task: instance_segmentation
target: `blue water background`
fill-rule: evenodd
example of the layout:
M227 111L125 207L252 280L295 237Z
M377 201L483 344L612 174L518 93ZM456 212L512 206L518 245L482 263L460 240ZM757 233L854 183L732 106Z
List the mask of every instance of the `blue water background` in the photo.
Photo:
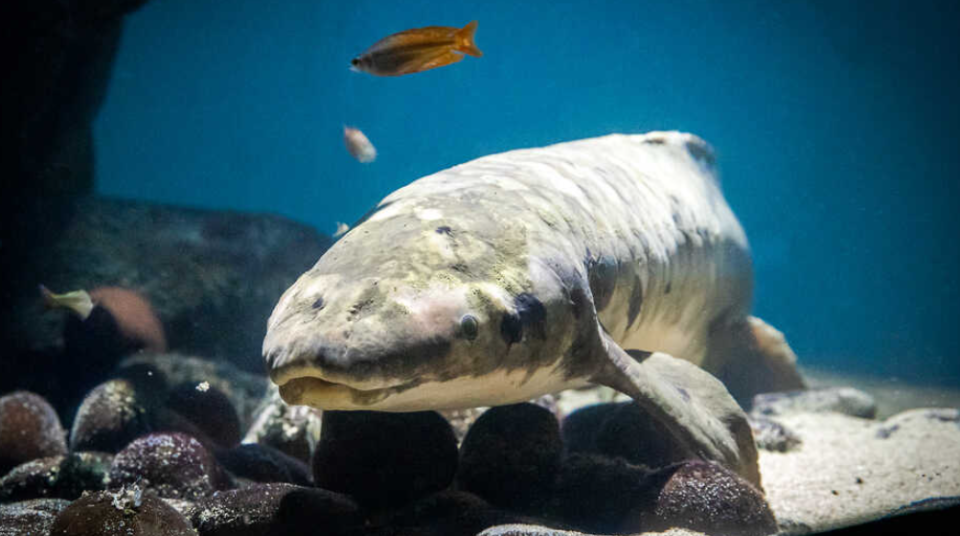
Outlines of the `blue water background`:
M747 231L756 256L756 313L784 331L804 364L960 385L958 258L958 180L960 176L960 2L902 1L543 1L489 0L473 2L369 1L154 0L128 19L107 100L96 125L97 188L102 194L194 206L279 213L333 233L336 221L352 222L389 192L419 177L485 154L610 133L676 129L698 133L717 147L726 195ZM435 71L399 78L379 78L348 71L349 59L386 34L423 25L460 25L479 19L477 42L486 55ZM379 148L379 160L371 165L359 165L343 150L342 125L359 126Z

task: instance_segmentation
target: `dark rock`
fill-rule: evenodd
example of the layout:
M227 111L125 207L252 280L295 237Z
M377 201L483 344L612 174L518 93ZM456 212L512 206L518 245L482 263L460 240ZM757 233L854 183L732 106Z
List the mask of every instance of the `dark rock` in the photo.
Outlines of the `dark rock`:
M671 438L670 433L658 422L646 413L634 402L623 402L594 405L586 407L572 413L563 422L563 435L567 453L598 453L608 457L621 458L635 465L643 465L651 467L661 467L676 463L682 460L677 453L673 442L664 438Z
M166 406L189 420L200 429L218 446L222 448L229 448L239 444L241 438L240 423L237 413L230 399L216 387L211 387L208 381L199 383L185 383L172 388L166 402Z
M202 210L96 197L78 199L72 207L75 215L58 240L47 249L18 294L6 305L19 313L5 325L0 325L0 336L9 332L11 355L16 358L23 354L63 355L62 315L45 315L35 290L41 282L55 289L68 289L113 286L136 289L149 300L166 331L167 345L171 350L227 360L250 372L262 374L261 348L268 318L281 294L330 246L330 238L306 226L276 216Z
M122 489L115 491L102 491L85 495L72 503L59 514L53 524L50 534L56 536L193 536L197 534L183 515L167 504L153 492L135 487Z
M753 435L759 449L780 452L786 452L795 448L801 444L801 439L795 434L778 422L768 418L762 417L751 417L749 420Z
M781 416L794 413L815 412L834 412L860 418L871 419L876 418L877 404L871 395L851 387L837 387L781 392L765 393L754 396L751 415L758 416Z
M26 391L17 391L0 398L0 474L4 474L16 465L38 458L66 454L65 433L56 412L43 397Z
M132 442L115 456L110 473L111 487L136 484L155 491L160 497L195 500L227 487L229 482L213 455L196 439L181 433L156 433L141 437Z
M322 411L308 406L290 406L283 401L276 386L271 385L266 396L264 396L256 410L250 426L244 439L245 443L257 443L267 445L308 464L311 462L316 445L319 440L322 421Z
M605 422L596 438L597 451L607 456L621 458L633 464L654 467L662 467L683 460L678 454L670 432L632 401L617 404L617 408Z
M107 453L93 452L76 452L67 455L43 458L22 464L12 470L0 480L0 501L19 501L37 498L53 497L72 500L81 496L84 491L98 491L106 488L109 482L109 472L113 456Z
M70 434L71 450L89 450L116 453L135 438L153 430L157 424L157 412L164 393L147 392L130 381L122 379L114 379L101 384L92 390L83 401L78 410Z
M582 407L570 413L561 422L561 432L566 454L587 453L598 453L596 439L601 429L611 414L619 409L619 405L612 403L601 403Z
M0 534L7 536L48 536L55 519L70 503L66 500L60 499L36 499L26 501L4 504L0 504Z
M317 486L353 496L361 504L373 506L402 504L446 488L452 481L456 471L458 454L454 433L449 423L436 412L390 413L359 411L352 412L326 411L321 436L313 461L314 482Z
M481 498L466 491L446 490L426 497L408 505L379 519L367 520L368 525L348 534L367 534L366 530L373 529L373 534L392 534L434 536L472 536L489 527L508 523L537 522L538 520L492 506Z
M60 456L35 459L17 466L0 479L0 501L20 501L41 498L57 497L55 490L59 475L60 464L65 457Z
M653 512L643 511L628 521L621 529L627 531L662 531L672 527L680 527L712 534L721 534L733 536L761 536L778 532L777 523L761 492L737 475L717 464L704 461L690 461L676 468L660 492Z
M301 461L267 445L257 444L243 444L229 450L217 453L217 458L225 469L229 470L233 475L257 482L282 482L306 486L311 484L311 475L309 466Z
M626 521L637 512L652 511L661 488L669 476L654 472L645 467L629 464L623 460L588 454L573 454L566 459L558 477L552 507L552 517L584 531L610 534L619 531Z
M226 396L240 420L241 429L248 424L269 383L262 373L254 374L243 371L225 361L211 361L197 357L174 353L158 354L143 352L130 357L122 361L116 375L127 377L131 371L146 367L150 370L159 370L171 385L186 385L201 386L205 384Z
M256 484L237 490L221 491L197 502L191 514L191 520L201 536L284 536L294 534L337 534L344 528L358 523L358 506L346 496L325 490L278 483Z
M496 506L526 513L537 513L550 493L561 464L562 442L556 417L548 410L530 403L493 407L483 414L470 429L461 446L459 467L456 478L458 488L478 495Z

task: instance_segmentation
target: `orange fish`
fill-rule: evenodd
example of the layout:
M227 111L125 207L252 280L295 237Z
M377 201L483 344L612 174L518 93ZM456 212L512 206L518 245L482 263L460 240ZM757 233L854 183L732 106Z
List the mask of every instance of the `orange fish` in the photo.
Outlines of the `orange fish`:
M464 58L463 54L481 58L482 54L474 42L474 36L477 26L477 21L472 21L462 28L433 26L408 30L394 34L380 40L351 62L352 70L361 71L380 76L396 76L419 72L459 62Z

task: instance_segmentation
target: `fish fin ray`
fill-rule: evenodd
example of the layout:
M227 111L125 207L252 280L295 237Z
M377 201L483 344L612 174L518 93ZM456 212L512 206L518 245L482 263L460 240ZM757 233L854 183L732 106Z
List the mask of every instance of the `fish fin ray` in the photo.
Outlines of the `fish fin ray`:
M463 28L456 32L456 44L455 49L461 53L476 57L482 57L483 54L476 45L474 38L478 23L475 19L469 23Z
M463 60L464 56L451 50L446 50L441 53L439 53L430 59L417 65L417 71L423 71L449 65Z

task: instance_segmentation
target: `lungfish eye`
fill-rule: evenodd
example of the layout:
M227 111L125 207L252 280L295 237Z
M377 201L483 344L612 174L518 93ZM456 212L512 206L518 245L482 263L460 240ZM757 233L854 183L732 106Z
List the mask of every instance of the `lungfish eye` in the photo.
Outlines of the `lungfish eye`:
M473 315L465 314L460 318L460 332L463 337L468 340L473 340L478 336L479 326L478 320Z

